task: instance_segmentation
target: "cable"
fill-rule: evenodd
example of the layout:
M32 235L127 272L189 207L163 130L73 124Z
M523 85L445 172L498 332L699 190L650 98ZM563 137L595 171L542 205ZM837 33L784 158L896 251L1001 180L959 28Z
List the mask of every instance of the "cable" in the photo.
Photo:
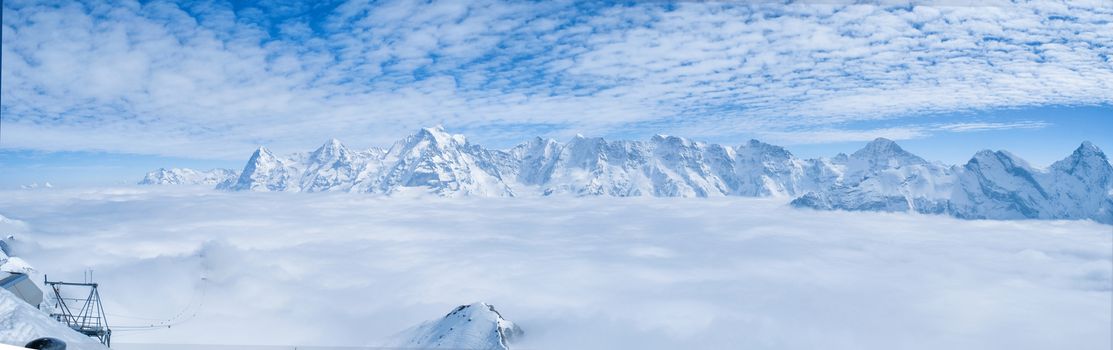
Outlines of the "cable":
M206 295L206 289L207 278L202 278L199 293L195 294L188 304L175 315L167 319L150 318L133 316L106 314L110 316L145 320L160 321L146 324L112 326L113 331L147 331L172 328L170 327L180 325L192 320L198 315L204 306L204 302ZM196 306L194 309L194 301L196 301Z

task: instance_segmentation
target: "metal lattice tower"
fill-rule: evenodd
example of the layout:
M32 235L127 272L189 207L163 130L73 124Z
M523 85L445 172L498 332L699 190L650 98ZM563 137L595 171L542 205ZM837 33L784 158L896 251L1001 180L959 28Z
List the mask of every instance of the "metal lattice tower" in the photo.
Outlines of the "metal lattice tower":
M78 332L97 339L106 346L110 346L110 341L112 332L108 325L102 305L98 290L98 284L93 282L76 283L72 282L48 281L44 275L44 283L51 288L54 296L54 309L50 315L53 318ZM65 297L62 292L63 287L70 289L78 289L80 294L76 295L85 295L84 291L89 291L85 298L75 297Z

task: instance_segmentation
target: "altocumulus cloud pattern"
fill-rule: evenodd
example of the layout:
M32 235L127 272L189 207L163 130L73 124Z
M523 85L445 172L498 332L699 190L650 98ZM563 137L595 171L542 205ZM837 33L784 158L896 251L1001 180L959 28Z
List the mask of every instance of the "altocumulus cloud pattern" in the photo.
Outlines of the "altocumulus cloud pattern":
M449 123L456 129L485 140L521 140L530 135L582 132L607 135L621 131L669 129L678 134L711 136L758 132L782 140L833 124L923 113L1055 104L1103 104L1113 102L1113 9L1102 1L1010 3L989 1L979 6L886 4L852 5L839 3L789 5L743 2L530 3L487 1L412 1L304 3L264 2L243 5L223 3L115 2L48 3L5 1L3 6L2 109L5 120L4 142L11 147L42 150L88 150L234 159L241 149L264 143L277 147L312 144L329 137L359 138L382 143L419 126ZM328 125L346 125L341 135Z

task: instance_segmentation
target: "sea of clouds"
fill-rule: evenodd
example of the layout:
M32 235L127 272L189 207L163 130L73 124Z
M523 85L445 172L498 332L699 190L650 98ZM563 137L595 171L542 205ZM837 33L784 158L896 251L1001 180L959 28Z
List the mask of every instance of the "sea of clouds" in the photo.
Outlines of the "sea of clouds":
M520 349L809 349L1109 349L1113 282L1113 227L1085 221L970 221L913 214L825 212L789 208L781 199L545 198L468 199L394 198L347 194L225 193L198 188L117 188L0 192L0 233L15 235L15 252L52 279L82 280L83 269L92 268L116 332L113 343L172 343L373 346L414 324L441 316L457 305L479 301L491 303L527 332ZM169 328L139 331L127 327L171 320L180 322Z

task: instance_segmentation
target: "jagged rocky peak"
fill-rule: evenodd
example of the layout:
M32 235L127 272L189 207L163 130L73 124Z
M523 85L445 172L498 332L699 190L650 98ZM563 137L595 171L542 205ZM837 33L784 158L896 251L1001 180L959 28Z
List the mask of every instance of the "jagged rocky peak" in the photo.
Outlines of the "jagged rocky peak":
M238 177L218 184L216 189L242 191L242 190L265 191L271 191L284 190L291 186L287 183L289 175L286 171L286 167L282 160L277 157L264 146L259 146L249 159Z
M1042 185L1038 178L1039 172L1031 167L1026 161L1006 151L1001 150L997 151L983 150L976 153L964 167L966 171L963 176L967 178L974 179L980 184L979 191L993 188L997 191L1001 188L1008 191L1016 192L1029 189L1038 192L1042 195L1046 195Z
M690 146L696 143L685 138L677 136L666 135L660 134L652 136L651 141L660 144L666 144L676 146Z
M325 143L312 153L311 157L314 159L332 159L348 157L350 152L338 139L333 138L325 142Z
M878 137L868 143L861 149L854 154L866 152L873 153L890 153L903 152L903 149L894 141L890 139L882 137Z
M986 149L976 152L974 156L967 162L966 167L976 166L980 163L992 163L997 161L1000 159L998 155L995 151Z
M263 146L259 146L249 159L242 173L242 174L247 175L254 173L261 170L268 170L282 165L280 160L268 149Z
M440 145L445 146L453 143L462 145L467 143L465 136L460 134L450 134L440 125L424 128L420 129L416 136L419 138L430 139Z
M480 302L471 304L458 306L442 318L425 322L409 329L399 334L391 345L402 348L425 349L464 349L487 350L508 350L514 342L520 339L524 334L520 327L507 320L490 304Z
M606 158L605 150L607 143L604 139L599 137L591 138L584 137L583 135L578 134L563 147L559 157L561 162L565 164L574 164L580 167L584 167L598 163L602 159Z
M395 143L387 153L389 155L404 157L410 157L419 156L421 152L430 149L441 150L441 151L460 148L467 144L466 138L462 135L454 135L447 132L440 126L420 128L416 133L415 133Z
M641 142L627 142L624 147L635 149L644 145L649 146L647 150L664 157L673 157L679 155L693 156L707 149L708 145L704 143L677 136L663 135L659 134L652 137L648 144Z
M891 139L883 137L878 137L859 149L854 154L850 154L850 158L869 159L897 159L913 164L917 163L922 164L928 163L924 159L907 151Z
M323 144L321 148L336 149L342 148L344 147L341 141L335 138L331 138Z
M886 138L876 138L861 149L850 155L849 158L854 159L864 160L868 162L872 165L881 166L901 166L915 164L927 164L927 161L903 149L895 142Z
M1111 168L1107 157L1100 148L1088 141L1084 141L1071 155L1053 164L1051 169L1065 172L1069 174L1074 174L1082 172L1090 173L1097 172L1109 172Z
M248 163L269 163L277 160L274 154L268 149L264 146L260 146L254 151L252 155L249 159Z
M1066 212L1065 216L1089 216L1097 221L1113 223L1113 167L1104 153L1097 147L1089 142L1083 142L1072 154L1050 166L1048 172L1048 182L1055 186L1054 196L1058 199L1056 209Z
M568 143L569 145L573 144L596 143L605 143L606 141L601 137L586 137L585 135L577 133Z
M1022 169L1029 172L1035 171L1026 161L1007 151L1001 150L996 151L988 150L983 150L976 153L966 165L967 170L968 169L993 167L999 165L1007 169Z
M750 139L746 144L739 146L736 150L739 154L743 154L747 153L752 154L759 154L765 157L785 159L791 158L793 157L792 153L782 147L762 142L755 139Z
M520 158L531 158L540 155L545 155L550 154L555 150L561 146L556 140L538 137L534 137L528 141L521 143L509 150L509 153Z

